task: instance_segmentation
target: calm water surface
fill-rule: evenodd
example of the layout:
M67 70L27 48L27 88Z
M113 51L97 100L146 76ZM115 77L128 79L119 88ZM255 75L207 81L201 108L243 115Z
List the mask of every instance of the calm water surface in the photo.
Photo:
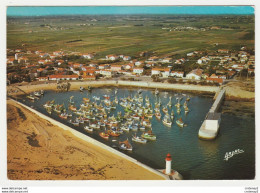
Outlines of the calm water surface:
M206 97L193 95L189 95L191 99L188 103L190 111L186 116L184 113L183 106L181 114L177 114L175 105L177 95L183 97L180 104L183 104L187 96L184 96L180 93L170 91L164 92L162 90L157 98L152 90L143 90L142 94L144 98L148 96L153 107L156 100L161 99L162 104L161 108L169 102L169 96L172 96L172 108L175 113L174 123L171 128L165 126L154 117L151 120L153 133L157 136L157 141L148 141L147 144L139 144L131 141L132 136L135 132L123 133L118 140L124 140L128 138L133 146L133 152L123 152L130 156L154 168L158 169L165 168L165 158L167 153L172 154L172 168L178 171L183 175L184 179L253 179L255 175L255 122L254 118L246 117L238 117L228 114L222 114L222 118L219 135L214 141L205 141L198 139L198 131L209 109L213 103L212 97ZM42 105L47 101L55 99L55 103L62 104L64 103L67 109L70 96L74 96L75 106L79 109L83 98L87 97L94 101L93 96L97 96L103 99L103 95L110 95L111 99L114 99L115 95L114 89L92 89L92 92L84 91L85 92L74 91L59 93L52 91L46 91L44 96L34 102L32 102L26 99L21 102L33 107L48 116L48 114ZM54 112L50 116L74 128L79 131L100 141L110 146L117 148L118 141L112 142L113 137L107 141L102 139L98 134L100 130L94 131L93 134L86 132L82 126L74 127L66 121L60 119ZM133 89L126 89L120 88L116 95L118 99L130 96L134 97L138 92ZM227 161L223 161L226 153L237 149L242 149L244 153L235 155ZM187 125L183 128L178 127L175 122L180 116ZM124 108L118 104L116 110L110 112L110 116L120 111L124 114ZM141 135L142 131L137 131L137 135Z

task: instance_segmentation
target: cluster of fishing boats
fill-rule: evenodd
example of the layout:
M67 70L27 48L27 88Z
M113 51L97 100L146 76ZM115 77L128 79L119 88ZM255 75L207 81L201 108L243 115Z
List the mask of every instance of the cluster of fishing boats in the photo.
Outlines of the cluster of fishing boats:
M169 102L164 106L162 106L159 96L153 106L147 95L145 98L140 90L133 96L117 98L117 90L115 90L113 95L94 96L87 98L83 98L79 108L76 107L74 100L74 96L71 96L66 104L61 104L55 103L55 100L47 101L43 106L49 114L56 113L61 119L66 120L71 124L75 126L79 126L82 125L85 131L90 133L97 130L99 136L104 139L107 140L111 138L116 142L115 138L127 132L133 132L131 143L138 143L145 144L149 141L156 141L157 137L153 132L151 119L155 116L158 121L160 121L163 113L162 123L170 128L173 123L175 115L174 114L174 106L177 108L177 112L181 113L181 106L180 102L182 98L178 98L177 103L173 105L171 96L169 98ZM127 139L118 143L118 147L123 150L132 151L133 148L128 138ZM183 106L185 113L189 112L187 103L189 100L189 96L184 102ZM175 121L179 127L183 127L184 123L181 118ZM139 136L137 134L138 130L143 133ZM156 97L160 93L155 90Z
M36 99L40 99L38 98L44 95L44 90L39 90L41 91L35 91L29 95L26 96L27 98L33 101Z

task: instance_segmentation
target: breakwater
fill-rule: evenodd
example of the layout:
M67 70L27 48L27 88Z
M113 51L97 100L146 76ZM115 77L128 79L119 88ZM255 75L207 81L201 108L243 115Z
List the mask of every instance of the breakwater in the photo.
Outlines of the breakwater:
M12 99L15 102L29 110L37 115L42 118L63 129L67 131L70 131L74 136L99 147L114 154L131 162L145 169L162 177L163 179L167 180L171 179L169 177L154 169L146 165L131 157L112 148L90 137L86 135L85 135L78 131L66 125L62 124L62 123L51 118L31 108L24 104L19 102Z
M206 118L203 122L198 134L199 138L204 139L208 139L208 140L216 138L217 135L219 131L219 127L221 120L221 113L217 113L217 112L221 105L225 95L225 89L222 89L218 94L215 101L210 109L208 115L207 113Z

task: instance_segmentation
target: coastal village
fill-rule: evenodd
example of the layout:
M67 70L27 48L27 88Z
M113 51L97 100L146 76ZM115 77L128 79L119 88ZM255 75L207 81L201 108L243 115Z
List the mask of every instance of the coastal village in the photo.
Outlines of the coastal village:
M105 58L98 58L98 54L94 53L78 53L59 50L49 53L39 50L11 49L7 49L7 84L22 82L42 81L79 80L88 80L109 79L116 78L122 80L137 80L143 78L150 78L156 82L183 83L207 85L221 85L236 75L253 77L255 72L255 59L254 50L242 46L240 50L219 49L215 51L195 51L187 53L185 57L174 59L171 57L161 57L157 56L153 53L146 51L140 53L136 56L129 56L117 54L106 55Z
M9 180L186 180L255 179L255 79L254 16L246 15L206 15L151 15L95 15L75 15L19 17L11 16L7 18L6 79L7 91L7 176ZM236 155L239 149L242 153L228 163L224 158ZM241 169L237 172L232 172L237 168Z

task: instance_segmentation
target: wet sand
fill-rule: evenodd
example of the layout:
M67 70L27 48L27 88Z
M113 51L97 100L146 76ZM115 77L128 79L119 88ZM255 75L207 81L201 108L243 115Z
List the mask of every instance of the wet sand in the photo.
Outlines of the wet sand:
M65 131L62 129L41 118L13 101L7 99L7 160L8 178L12 180L163 180L163 178L131 162L94 145L73 136L69 131Z

